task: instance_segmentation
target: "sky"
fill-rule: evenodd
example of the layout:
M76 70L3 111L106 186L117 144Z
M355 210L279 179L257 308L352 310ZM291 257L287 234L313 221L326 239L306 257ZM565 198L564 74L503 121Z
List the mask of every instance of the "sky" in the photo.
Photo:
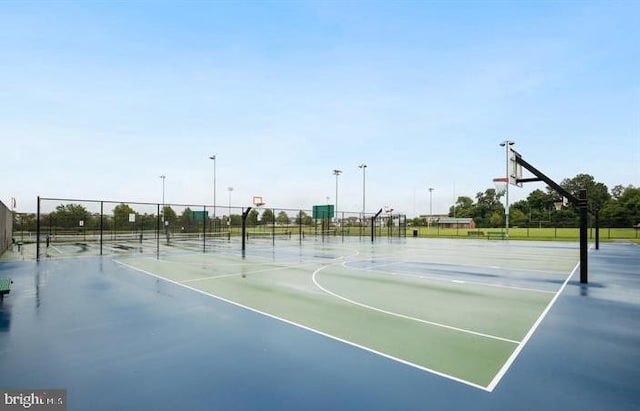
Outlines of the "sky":
M458 196L472 197L494 186L492 180L505 174L505 150L498 143L510 139L521 156L557 182L585 172L606 185L640 185L640 2L620 1L4 1L0 5L0 200L8 205L14 197L20 212L35 212L37 196L104 200L161 202L163 181L166 202L227 205L249 206L254 195L262 195L268 207L304 208L336 201L336 178L332 171L338 168L338 210L358 212L363 208L363 186L367 213L388 206L409 216L446 213ZM509 191L512 203L545 186L535 182Z

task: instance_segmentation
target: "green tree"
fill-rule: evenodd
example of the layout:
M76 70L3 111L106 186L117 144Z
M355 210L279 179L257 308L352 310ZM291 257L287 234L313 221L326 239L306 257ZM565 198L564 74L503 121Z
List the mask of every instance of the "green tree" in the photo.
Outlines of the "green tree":
M505 222L505 218L504 214L497 211L493 211L489 217L489 225L493 227L497 227L504 226ZM513 224L512 220L510 220L510 224Z
M495 213L504 213L504 208L499 200L501 195L496 193L495 188L489 188L483 193L479 191L476 195L477 202L474 208L473 215L474 220L476 221L479 227L497 226L491 223L491 216Z
M624 191L619 199L620 203L628 216L628 221L633 225L640 223L640 187L628 186Z
M465 196L459 196L454 206L450 209L449 216L454 217L462 218L469 217L473 217L474 209L474 204L473 200L469 197Z
M628 227L640 223L640 187L635 187L631 185L625 188L619 186L613 187L616 191L611 199L603 206L601 214L602 224L606 226L615 227Z
M310 216L305 212L301 210L300 210L296 217L295 222L295 224L309 225L313 225L313 220L311 216Z
M521 209L513 207L510 207L510 225L515 226L522 226L527 224L528 218L527 214L524 213Z
M275 217L272 209L266 208L263 212L261 218L261 223L264 224L273 224L275 220Z
M426 219L424 218L416 217L412 219L407 220L409 221L407 222L412 226L416 227L421 226L425 226L426 224ZM450 208L453 209L453 208L454 207Z
M238 214L233 214L230 216L231 226L237 227L241 226L242 222L242 216Z
M277 216L276 219L276 223L283 225L287 225L290 224L290 219L288 215L285 211L280 211Z
M621 185L615 185L611 190L611 194L614 200L615 199L619 199L621 197L625 190L625 187ZM633 186L629 186L632 188L633 188Z
M183 227L186 232L192 232L196 230L196 224L193 220L192 217L192 210L188 207L183 210L183 211L178 220L179 224L182 229Z
M113 212L113 217L115 224L115 229L126 229L131 227L133 223L130 223L129 218L129 214L136 214L135 210L128 205L123 203L122 203L114 207Z
M577 198L579 197L579 191L586 188L589 207L592 210L599 210L604 206L611 197L605 184L596 182L593 176L586 174L579 174L573 178L563 180L560 185L572 194Z
M13 224L13 231L36 231L36 213L15 213L15 220Z
M530 210L530 203L525 199L526 200L521 200L510 204L510 220L511 218L511 214L515 213L516 211L520 212L528 219L529 214Z
M50 224L56 227L65 228L80 228L80 221L82 221L84 226L85 227L89 226L89 221L91 217L91 213L83 206L79 204L69 204L63 205L61 204L56 207L55 211L49 213Z
M546 222L550 222L550 215L554 199L558 196L552 191L545 192L537 188L536 190L532 191L527 198L528 210L529 224Z
M246 225L249 226L256 226L258 223L258 219L259 213L256 209L252 209L249 213L246 220Z
M162 208L162 212L164 216L164 220L169 222L170 225L174 225L177 221L177 215L173 209L172 210L171 206L166 205Z

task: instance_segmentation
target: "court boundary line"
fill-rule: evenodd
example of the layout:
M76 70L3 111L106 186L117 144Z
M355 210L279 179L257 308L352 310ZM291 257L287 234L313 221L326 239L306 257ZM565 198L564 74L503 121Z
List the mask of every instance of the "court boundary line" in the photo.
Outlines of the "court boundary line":
M359 344L327 333L289 320L245 305L214 294L175 281L136 267L135 267L113 258L114 262L130 269L193 291L213 298L218 300L253 312L285 323L351 346L380 356L425 372L452 380L483 391L490 392L487 387L435 370L390 355Z
M518 345L520 341L513 340L506 338L470 330L449 325L422 319L382 309L359 302L340 295L327 289L318 283L316 276L319 272L330 266L329 265L318 268L312 273L312 280L317 287L324 292L346 302L360 307L392 316L443 328L459 332L466 333L482 337L506 342Z
M287 270L296 268L300 266L313 264L315 265L322 264L324 261L311 260L311 261L302 260L297 263L289 263L285 264L281 263L279 266L242 273L244 275L250 275L280 270ZM174 280L178 283L182 284L210 280L212 280L237 276L239 273L233 273L229 274L223 274L211 276L195 278L180 281ZM182 264L190 266L199 266L204 263L192 263L165 259L160 261L164 263L178 264ZM347 256L341 256L330 259L332 260L340 260L351 256L355 256L359 255L359 251L356 250L354 254ZM263 263L249 263L248 265L257 267L265 264ZM239 266L238 262L227 264L221 264L224 266ZM254 256L257 258L267 259L267 257L259 256ZM149 256L146 260L157 261ZM237 256L229 254L230 256L237 257ZM136 260L136 257L131 258Z
M528 332L501 368L487 387L490 393L492 392L506 374L519 355L542 322L557 300L566 287L566 286L570 280L575 274L580 265L580 262L578 262L565 280L560 288ZM591 249L592 246L588 248Z

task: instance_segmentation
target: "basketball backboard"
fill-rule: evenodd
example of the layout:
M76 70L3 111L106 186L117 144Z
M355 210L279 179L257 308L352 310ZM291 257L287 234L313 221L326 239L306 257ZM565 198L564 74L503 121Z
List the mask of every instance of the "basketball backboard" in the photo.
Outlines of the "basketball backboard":
M259 195L256 195L254 196L252 201L254 206L258 208L264 206L265 202L263 196Z
M508 173L509 184L521 187L523 186L523 183L518 181L523 178L523 166L517 161L521 156L520 154L511 148L509 148Z

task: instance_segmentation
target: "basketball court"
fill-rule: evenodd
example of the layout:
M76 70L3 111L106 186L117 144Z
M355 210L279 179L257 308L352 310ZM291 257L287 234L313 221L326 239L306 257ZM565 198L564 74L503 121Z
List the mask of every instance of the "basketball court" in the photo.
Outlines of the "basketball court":
M574 243L468 240L382 239L372 243L364 240L312 242L279 246L250 244L244 254L236 247L221 247L209 253L175 252L160 255L133 255L0 263L0 275L14 278L12 293L3 301L0 342L3 359L0 380L6 388L45 387L68 389L69 409L392 409L516 409L533 406L545 409L632 409L639 399L634 383L637 379L640 306L639 249L635 244L612 244L590 252L592 283L580 284L577 277L578 245Z

